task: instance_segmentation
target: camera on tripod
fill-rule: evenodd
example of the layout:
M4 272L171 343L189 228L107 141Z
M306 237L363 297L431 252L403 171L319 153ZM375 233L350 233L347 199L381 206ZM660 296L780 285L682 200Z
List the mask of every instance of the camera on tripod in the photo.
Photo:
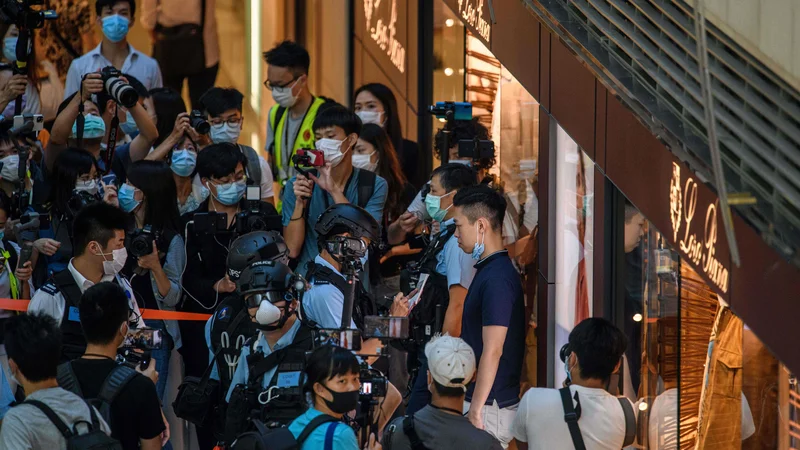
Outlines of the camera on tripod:
M207 116L198 110L192 110L190 114L190 126L198 133L204 135L210 133L210 125L207 120Z
M463 139L453 143L453 131L456 121L467 122L473 120L472 109L472 104L468 102L439 102L429 107L429 112L440 119L444 119L445 125L436 133L435 144L441 155L442 163L448 163L450 154L450 150L453 146L458 145L458 158L470 158L473 162L473 166L479 169L488 169L495 157L495 146L493 140Z
M139 96L135 89L122 79L123 73L113 66L107 66L102 69L100 73L106 92L119 104L127 108L131 108L138 102Z
M153 252L153 243L160 240L160 233L153 230L151 225L147 225L143 228L134 230L130 235L130 241L128 248L130 255L138 259L139 258L149 255Z

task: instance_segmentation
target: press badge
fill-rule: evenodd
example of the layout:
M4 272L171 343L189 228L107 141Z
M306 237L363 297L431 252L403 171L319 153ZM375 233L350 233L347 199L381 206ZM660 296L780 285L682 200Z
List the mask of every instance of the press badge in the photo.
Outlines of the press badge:
M68 319L69 321L80 322L79 311L78 307L72 306L70 306L68 312Z
M292 372L283 372L278 374L277 386L281 388L286 387L297 387L300 383L301 371L294 371Z

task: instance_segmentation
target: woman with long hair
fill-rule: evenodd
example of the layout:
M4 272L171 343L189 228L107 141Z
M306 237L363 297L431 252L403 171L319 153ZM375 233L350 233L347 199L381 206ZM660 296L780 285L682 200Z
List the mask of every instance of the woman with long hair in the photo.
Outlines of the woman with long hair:
M380 83L369 83L358 88L355 93L354 110L364 124L372 123L380 126L385 129L396 152L404 175L414 186L422 185L421 172L418 168L419 146L414 142L403 138L396 97L390 88Z

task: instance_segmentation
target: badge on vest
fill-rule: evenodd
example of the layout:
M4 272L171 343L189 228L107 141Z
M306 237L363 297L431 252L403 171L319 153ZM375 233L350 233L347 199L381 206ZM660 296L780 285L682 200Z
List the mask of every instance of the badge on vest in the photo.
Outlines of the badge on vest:
M281 388L286 387L297 387L300 383L301 372L297 371L289 372L278 373L277 386Z
M69 321L80 322L79 311L78 307L72 306L70 306L68 312L68 319Z
M229 312L229 307L223 307L217 314L217 320L224 320L228 319L230 315Z

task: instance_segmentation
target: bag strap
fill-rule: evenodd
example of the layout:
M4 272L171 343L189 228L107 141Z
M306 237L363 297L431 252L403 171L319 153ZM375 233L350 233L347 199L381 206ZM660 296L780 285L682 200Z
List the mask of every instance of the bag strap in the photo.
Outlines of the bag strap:
M59 365L57 369L57 382L60 387L77 395L82 398L84 397L77 377L72 366L72 361Z
M329 424L326 430L324 444L324 450L333 450L333 440L335 435L335 431L338 424L334 422Z
M305 442L313 431L321 425L330 422L338 422L338 419L326 414L321 414L310 421L302 431L297 439L298 448L302 448L303 443Z
M250 373L249 380L257 380L267 372L276 367L280 363L280 359L286 354L286 350L290 347L285 347L271 353L256 363Z
M361 208L365 208L373 194L376 180L376 173L368 170L359 169L358 176L358 198L357 203Z
M623 410L625 418L625 438L623 448L633 444L636 437L637 431L636 424L636 420L632 406L626 397L619 397L618 400Z
M577 392L575 393L574 398L577 403L577 407L574 407L572 401L570 388L568 386L558 390L561 396L562 404L564 411L564 419L567 424L572 440L576 450L586 450L585 446L578 423L581 414L579 397Z
M84 400L84 402L87 406L89 408L91 421L91 430L89 431L97 430L101 430L101 427L97 414L91 404ZM75 430L76 432L77 434L77 430Z
M412 414L404 417L402 425L403 425L403 431L406 436L409 440L410 444L412 450L428 450L420 438L415 429L414 419L414 415Z
M43 403L37 400L27 400L22 403L25 404L29 404L37 408L46 415L48 419L52 422L63 436L67 439L73 438L73 434L63 420L57 416L53 410Z
M101 387L98 395L98 399L110 406L128 382L130 382L137 373L134 369L124 365L117 365L106 378Z

